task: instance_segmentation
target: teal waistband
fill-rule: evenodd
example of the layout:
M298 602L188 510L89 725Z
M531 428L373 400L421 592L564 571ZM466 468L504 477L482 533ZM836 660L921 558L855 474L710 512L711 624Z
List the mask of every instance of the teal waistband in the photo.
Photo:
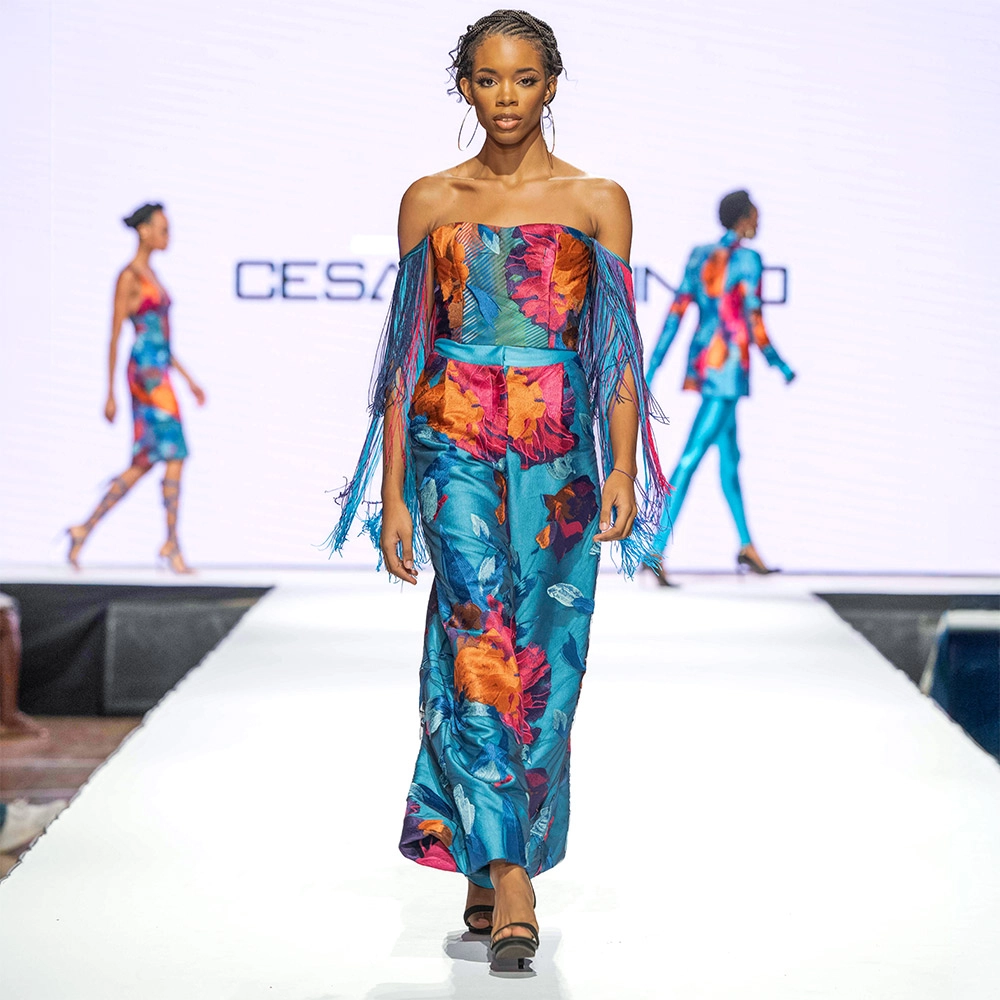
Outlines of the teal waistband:
M439 337L434 343L433 350L446 358L479 365L492 365L504 367L534 367L565 363L572 360L579 362L579 357L576 351L563 348L529 348L512 346L477 344L466 344Z

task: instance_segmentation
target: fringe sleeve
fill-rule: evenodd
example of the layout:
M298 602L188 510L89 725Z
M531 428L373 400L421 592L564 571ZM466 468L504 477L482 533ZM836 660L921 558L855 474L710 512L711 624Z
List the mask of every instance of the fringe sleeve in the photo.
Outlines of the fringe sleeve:
M597 427L601 466L605 479L612 469L614 461L610 433L610 414L617 401L632 396L624 379L630 368L637 391L635 402L638 413L641 457L636 484L638 510L630 537L615 545L614 557L621 571L631 577L641 565L659 528L663 507L670 488L660 466L652 429L652 419L667 422L646 384L643 373L642 342L636 319L632 271L623 260L594 240L593 272L588 292L590 299L578 348L590 386L591 402Z
M427 558L419 514L417 491L406 423L415 385L424 365L430 338L426 302L428 243L426 239L401 259L389 311L378 348L370 385L368 409L371 419L356 470L347 485L334 496L341 513L324 545L332 552L341 552L356 520L360 522L357 535L367 535L379 554L378 567L382 565L380 546L382 503L368 495L376 469L382 467L386 412L392 407L388 431L392 440L400 436L405 450L404 499L412 517L414 530L414 560L422 564Z

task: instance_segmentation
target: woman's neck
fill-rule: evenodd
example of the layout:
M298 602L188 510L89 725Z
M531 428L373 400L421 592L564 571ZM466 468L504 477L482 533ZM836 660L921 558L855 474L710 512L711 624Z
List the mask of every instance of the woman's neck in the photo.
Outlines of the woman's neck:
M551 176L553 172L553 161L539 128L534 134L515 146L502 146L488 137L475 159L479 165L477 179L494 180L511 187L528 180Z

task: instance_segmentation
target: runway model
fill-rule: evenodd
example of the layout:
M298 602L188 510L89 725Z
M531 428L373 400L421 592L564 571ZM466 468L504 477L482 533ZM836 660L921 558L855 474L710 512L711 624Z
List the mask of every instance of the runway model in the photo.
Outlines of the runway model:
M339 498L343 510L330 544L339 550L359 513L391 575L414 585L419 564L428 556L434 568L420 681L423 738L407 803L400 850L419 864L468 876L466 921L471 931L490 934L495 957L523 959L534 955L538 942L531 877L552 867L564 857L569 816L569 737L585 666L601 542L617 542L620 565L631 574L653 537L666 490L649 425L654 406L644 384L630 269L631 216L626 194L615 182L589 176L553 155L542 136L563 64L550 26L525 12L499 10L469 26L452 55L456 89L468 104L466 135L482 127L486 139L476 157L413 184L403 197L399 217L400 269L371 392L372 423L355 477ZM362 506L376 466L382 466L382 506ZM641 433L643 469L637 476L636 446Z
M736 566L762 574L772 572L762 561L752 542L745 515L738 470L740 455L737 438L737 403L749 393L750 341L754 341L771 366L778 368L788 383L796 376L770 343L761 314L762 261L759 254L742 244L757 234L759 213L745 190L727 194L719 205L719 218L726 231L718 242L693 249L679 289L669 311L660 336L650 358L646 379L649 386L673 341L687 307L696 301L700 318L691 344L683 389L701 392L702 401L680 460L669 480L673 488L660 528L645 560L657 574L661 585L669 585L662 555L687 493L690 479L711 445L719 448L722 489L736 524L740 543Z
M188 454L177 400L170 379L171 367L184 377L199 406L205 403L205 394L174 354L170 345L169 296L149 264L152 252L165 250L169 242L168 222L161 204L146 204L124 220L125 224L137 231L138 247L134 258L119 274L115 294L109 353L108 394L104 412L107 421L114 422L117 411L114 389L119 336L124 318L131 318L136 333L128 365L128 381L132 402L134 438L131 466L111 481L108 491L86 521L69 529L68 563L78 569L80 551L98 521L158 462L166 463L162 485L167 534L159 555L176 574L190 572L181 552L176 531L183 464Z

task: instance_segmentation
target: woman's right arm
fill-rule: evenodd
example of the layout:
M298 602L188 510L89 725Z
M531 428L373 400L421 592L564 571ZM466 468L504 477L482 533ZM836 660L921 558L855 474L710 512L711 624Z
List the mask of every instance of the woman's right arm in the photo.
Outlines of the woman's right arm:
M107 420L113 423L117 408L114 396L114 383L117 364L118 343L123 322L132 310L133 300L140 286L132 272L126 269L119 276L115 291L109 349L108 374L108 391L104 413Z
M382 523L380 545L384 561L389 573L406 582L416 584L418 572L413 561L413 525L411 516L404 499L404 486L406 470L406 415L401 408L406 405L398 382L383 416L383 436ZM398 223L398 238L401 257L419 245L433 228L434 213L440 206L440 181L436 178L423 178L412 184L402 198ZM429 312L431 282L428 282L428 292L424 307Z
M698 271L696 255L692 253L687 264L683 278L667 315L660 335L649 358L646 376L647 385L651 387L654 376L662 363L676 336L682 319L687 308L693 300L697 289L698 279Z

